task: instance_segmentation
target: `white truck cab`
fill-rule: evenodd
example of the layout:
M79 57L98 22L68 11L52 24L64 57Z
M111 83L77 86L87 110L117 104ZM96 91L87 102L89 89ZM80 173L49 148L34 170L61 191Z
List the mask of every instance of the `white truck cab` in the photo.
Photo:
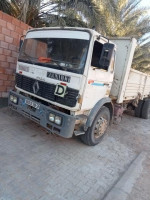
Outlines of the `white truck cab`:
M71 138L74 133L77 137L79 134L83 142L89 145L94 145L98 144L115 115L115 119L121 117L125 106L133 103L133 109L137 108L139 101L149 97L150 87L150 77L144 74L145 82L147 90L140 95L138 90L134 91L134 95L128 95L127 90L128 81L130 77L132 60L137 40L129 38L117 39L110 40L102 36L94 30L81 28L43 28L39 29L28 30L19 54L16 71L16 82L15 91L10 91L9 100L9 106L18 112L42 125L50 132L54 133L66 138ZM137 103L135 106L135 99ZM148 113L147 117L150 117Z

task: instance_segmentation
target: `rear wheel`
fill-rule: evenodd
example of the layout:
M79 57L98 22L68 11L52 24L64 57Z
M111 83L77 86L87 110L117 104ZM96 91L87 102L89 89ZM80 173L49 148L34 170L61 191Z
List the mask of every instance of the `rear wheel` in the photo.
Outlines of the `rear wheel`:
M150 99L146 99L144 102L142 110L141 117L144 119L150 119Z
M100 110L96 117L95 118L93 122L91 128L90 126L84 135L81 135L81 139L83 142L84 143L90 146L93 146L99 143L104 135L109 125L110 121L110 112L108 108L104 106L100 109Z
M135 108L135 117L139 117L140 119L141 115L144 101L143 100L139 100L138 106Z

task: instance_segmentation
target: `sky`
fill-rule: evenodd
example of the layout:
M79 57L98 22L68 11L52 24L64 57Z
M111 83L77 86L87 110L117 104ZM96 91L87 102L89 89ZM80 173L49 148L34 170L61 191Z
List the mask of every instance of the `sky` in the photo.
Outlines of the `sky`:
M144 7L149 7L150 8L150 0L142 0L141 4L140 5ZM149 16L150 14L150 9L149 10Z
M149 0L142 0L141 5L144 6L149 6L150 4Z

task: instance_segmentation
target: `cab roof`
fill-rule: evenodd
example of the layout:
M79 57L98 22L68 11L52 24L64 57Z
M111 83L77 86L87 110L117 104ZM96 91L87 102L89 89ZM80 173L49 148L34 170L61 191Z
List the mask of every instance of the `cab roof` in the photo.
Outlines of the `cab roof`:
M99 33L96 31L92 29L79 27L44 27L40 28L36 28L30 29L27 31L27 33L35 31L39 31L50 30L67 30L82 31L89 32L90 34L90 35L94 36L98 36L96 37L100 36L107 42L109 39L103 36Z

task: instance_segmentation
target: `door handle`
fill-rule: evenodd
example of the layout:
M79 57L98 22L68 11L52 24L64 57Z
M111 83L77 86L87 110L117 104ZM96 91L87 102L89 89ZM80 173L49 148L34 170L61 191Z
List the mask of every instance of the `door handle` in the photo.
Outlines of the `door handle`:
M109 83L104 83L105 86L109 86L111 84Z

